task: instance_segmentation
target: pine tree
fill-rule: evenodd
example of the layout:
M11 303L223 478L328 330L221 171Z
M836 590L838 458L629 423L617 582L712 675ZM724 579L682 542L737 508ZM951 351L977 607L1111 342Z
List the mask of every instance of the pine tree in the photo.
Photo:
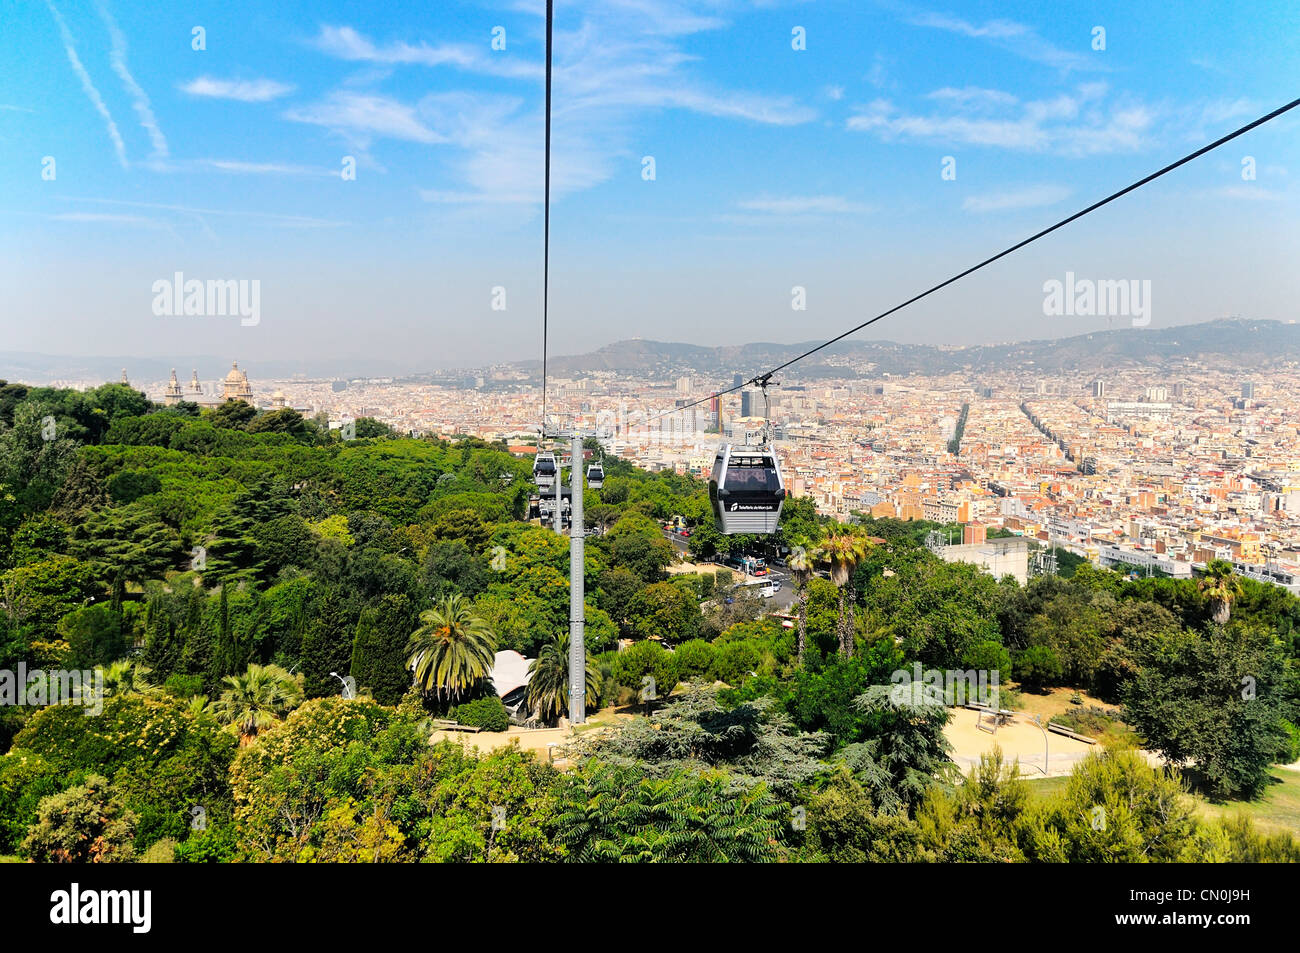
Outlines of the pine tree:
M267 480L261 480L249 486L232 501L229 507L215 517L211 525L211 533L206 543L207 561L205 579L223 582L258 578L267 568L257 540L257 529L294 510L283 487L273 487Z

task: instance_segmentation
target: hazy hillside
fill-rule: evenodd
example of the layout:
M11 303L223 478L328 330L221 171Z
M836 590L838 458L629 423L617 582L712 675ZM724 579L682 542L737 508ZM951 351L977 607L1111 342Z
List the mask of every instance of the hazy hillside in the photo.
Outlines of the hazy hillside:
M1259 369L1300 360L1300 325L1271 321L1225 319L1201 324L1158 329L1126 328L1048 340L954 348L870 340L840 342L791 368L790 375L804 381L827 377L930 374L1014 368L1086 372L1137 364L1228 363ZM551 357L548 372L557 377L577 377L595 372L668 378L690 374L727 384L737 372L749 376L778 365L821 342L809 341L787 345L763 342L717 348L637 339L613 343L587 354ZM203 380L221 377L229 368L230 358L214 356L180 356L169 360L126 356L74 357L23 352L0 352L0 378L41 384L52 380L116 381L125 367L132 382L162 381L173 366L184 381L195 367ZM255 379L399 376L412 380L463 381L473 370L432 373L415 369L403 358L381 361L341 357L333 360L258 360L252 355L236 355ZM510 365L536 378L540 376L540 360Z
M1225 319L1201 324L1159 329L1129 328L1095 332L1059 339L956 348L903 344L887 341L843 341L798 364L797 375L803 378L829 375L852 376L848 363L870 374L932 374L1012 368L1091 371L1106 367L1143 364L1226 362L1261 368L1280 363L1300 361L1300 325L1241 319ZM549 372L560 377L600 371L644 375L647 371L665 376L693 373L726 381L735 373L753 374L782 363L820 343L814 341L788 345L765 343L713 348L636 339L614 343L589 354L551 358ZM516 366L533 374L538 372L541 362L525 362Z

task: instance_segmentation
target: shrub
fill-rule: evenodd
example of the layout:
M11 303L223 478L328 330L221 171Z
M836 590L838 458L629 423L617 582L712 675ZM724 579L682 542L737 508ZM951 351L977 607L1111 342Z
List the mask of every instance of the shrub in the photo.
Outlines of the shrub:
M24 751L15 751L0 759L0 854L13 853L18 849L29 828L36 822L38 805L43 798L59 792L66 783L65 775L36 754Z
M1068 729L1096 739L1107 747L1138 747L1138 738L1132 729L1123 723L1121 710L1081 704L1081 707L1070 709L1052 717L1051 721Z
M140 848L163 837L183 838L189 831L189 808L203 804L210 815L229 808L228 771L238 744L232 735L222 731L210 715L193 713L182 701L166 697L156 700L132 696L110 696L101 715L87 715L81 706L50 706L33 714L15 740L15 748L40 757L53 769L69 776L86 771L108 777L135 817L133 825L141 839Z
M477 699L460 705L455 709L455 717L460 724L479 728L484 731L503 732L509 728L509 717L504 705L499 697L490 697Z
M18 708L9 710L0 710L0 754L9 751L15 736L20 732L29 713L26 709Z
M164 683L164 691L177 698L188 699L202 694L203 680L200 675L187 675L178 673L168 677Z
M127 862L133 859L136 815L124 806L107 780L103 776L91 774L83 784L43 799L38 806L38 820L23 843L23 850L36 862L77 863Z
M179 845L175 839L169 838L163 838L152 845L140 856L139 863L175 863L177 849Z
M667 651L659 643L651 641L636 642L626 650L613 655L611 674L618 685L637 691L643 687L643 679L649 677L654 679L656 693L659 698L666 697L676 686L679 679L678 664L674 654Z
M1053 836L1035 838L1034 859L1086 863L1170 862L1179 860L1192 841L1197 826L1194 803L1186 795L1186 789L1175 773L1152 769L1136 751L1116 752L1093 752L1076 767L1059 799L1050 803L1043 816Z
M699 680L708 676L713 666L715 652L712 643L697 639L684 642L676 648L674 655L679 676L687 680Z
M765 784L749 785L731 782L720 774L674 773L664 778L650 778L638 767L608 765L592 760L573 773L562 777L558 785L559 803L547 820L551 839L567 848L569 862L770 862L783 858L780 842L786 808L770 794Z
M714 646L714 655L711 673L713 678L730 685L737 685L756 671L762 658L762 654L758 645L751 641L726 641Z
M215 827L191 836L177 846L175 853L175 862L188 863L229 863L235 861L239 853L233 829L227 827Z
M1058 683L1065 671L1060 659L1055 651L1045 646L1032 646L1019 654L1015 660L1015 674L1021 685L1029 690L1038 690Z
M971 646L965 653L962 663L964 668L998 674L999 681L1008 679L1012 670L1011 656L999 641L986 640Z
M1286 736L1279 754L1279 762L1285 764L1292 764L1300 759L1300 729L1290 721L1282 720L1282 727Z
M369 759L366 755L377 736L393 721L394 712L365 699L346 700L336 697L308 701L239 752L229 772L239 853L255 861L295 859L304 845L303 837L323 812L331 795L359 795Z

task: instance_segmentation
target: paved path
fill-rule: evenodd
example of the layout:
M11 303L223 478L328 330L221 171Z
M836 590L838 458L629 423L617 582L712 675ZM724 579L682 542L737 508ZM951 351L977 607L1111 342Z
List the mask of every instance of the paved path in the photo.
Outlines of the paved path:
M944 732L953 749L952 756L964 774L969 774L972 767L978 765L981 755L991 753L995 747L1000 747L1006 763L1019 763L1021 777L1044 777L1044 734L1024 713L1017 713L1009 723L1000 725L995 734L977 727L977 711L956 707ZM1070 775L1077 764L1093 752L1103 750L1101 745L1092 745L1048 731L1046 747L1048 757L1046 777ZM1141 752L1154 767L1162 762L1153 752Z

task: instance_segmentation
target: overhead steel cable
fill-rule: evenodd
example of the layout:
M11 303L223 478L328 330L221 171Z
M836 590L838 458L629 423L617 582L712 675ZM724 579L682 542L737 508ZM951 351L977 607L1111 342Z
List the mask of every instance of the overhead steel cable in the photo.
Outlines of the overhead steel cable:
M545 437L546 423L549 283L549 234L551 143L553 17L553 0L546 1L545 78L545 161L544 184L544 260L543 293L542 393L541 437Z
M1128 194L1299 106L1300 97L1175 161L1015 244L877 315L745 382L647 419L646 424L713 399L738 391L749 385L765 386L774 374L832 345L975 272Z

